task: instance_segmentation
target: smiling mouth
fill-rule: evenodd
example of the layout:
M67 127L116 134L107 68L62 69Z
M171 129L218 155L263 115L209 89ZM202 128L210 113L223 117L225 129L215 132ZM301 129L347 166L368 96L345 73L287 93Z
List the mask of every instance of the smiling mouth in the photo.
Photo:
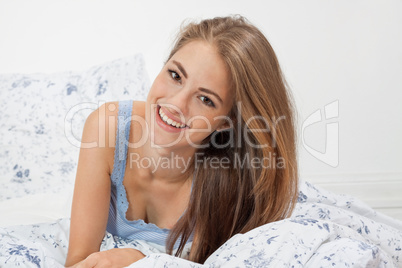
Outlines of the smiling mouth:
M158 105L158 112L160 117L164 123L172 127L174 127L178 129L182 129L187 127L188 126L184 124L176 121L170 118L162 111L161 106Z

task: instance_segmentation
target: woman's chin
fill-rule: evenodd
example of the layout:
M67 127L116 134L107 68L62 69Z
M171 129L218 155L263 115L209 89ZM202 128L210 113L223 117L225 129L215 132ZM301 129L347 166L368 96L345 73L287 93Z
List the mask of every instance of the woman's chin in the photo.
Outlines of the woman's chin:
M163 148L167 150L172 150L176 147L180 147L181 141L183 137L168 137L170 136L163 133L154 133L154 135L151 135L151 147L154 148L159 149Z
M179 139L177 137L175 138L170 138L170 139L165 135L160 135L160 133L153 135L153 137L151 137L151 148L158 150L159 154L169 154L173 153L182 154L186 154L190 152L195 152L196 148L187 142L186 138L184 136Z

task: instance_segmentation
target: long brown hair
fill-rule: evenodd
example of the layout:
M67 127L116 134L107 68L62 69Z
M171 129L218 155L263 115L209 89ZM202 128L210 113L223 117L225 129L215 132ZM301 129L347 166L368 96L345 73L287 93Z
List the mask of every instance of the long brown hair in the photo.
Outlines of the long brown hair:
M176 255L180 256L185 244L193 234L194 238L190 254L190 260L202 263L220 246L233 235L246 232L261 225L288 217L292 211L297 199L297 187L298 175L296 157L296 143L294 106L276 56L265 36L254 26L241 16L207 19L197 23L191 23L183 27L170 54L169 59L181 48L192 41L201 40L214 46L226 64L231 78L231 89L234 93L234 104L229 116L236 122L229 131L213 132L205 142L210 145L197 151L198 156L197 163L193 165L194 174L192 192L187 210L171 231L167 243L168 252L172 253L176 241L181 240ZM208 168L212 158L227 159L225 163L231 163L227 168ZM200 165L199 155L203 156L204 164ZM261 162L258 166L258 158Z

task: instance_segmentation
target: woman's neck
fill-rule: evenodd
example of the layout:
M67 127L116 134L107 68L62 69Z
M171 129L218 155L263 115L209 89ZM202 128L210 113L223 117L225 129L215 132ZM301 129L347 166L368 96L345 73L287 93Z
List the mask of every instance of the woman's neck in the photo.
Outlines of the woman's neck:
M166 183L180 184L193 176L191 176L193 168L192 161L193 163L194 150L189 150L188 148L181 150L173 150L170 148L156 148L148 143L143 146L136 148L128 154L129 167L137 170L136 174L144 178L148 178L151 180L156 181L160 180Z

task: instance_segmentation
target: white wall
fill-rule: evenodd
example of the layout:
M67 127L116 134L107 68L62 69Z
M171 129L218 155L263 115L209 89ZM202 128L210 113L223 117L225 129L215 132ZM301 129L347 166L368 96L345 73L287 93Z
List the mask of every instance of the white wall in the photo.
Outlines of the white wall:
M290 85L294 93L299 112L299 131L311 114L336 101L336 106L329 106L335 117L327 122L333 123L327 131L330 136L327 151L327 164L311 155L306 149L325 152L326 122L323 120L304 129L305 143L300 142L300 165L302 177L319 183L335 191L349 193L359 196L377 208L385 208L402 219L402 149L402 1L368 1L364 0L314 1L217 1L211 0L197 1L129 1L117 0L111 1L0 0L0 73L25 72L53 72L67 70L82 70L92 65L139 52L144 54L151 80L155 77L167 56L172 38L181 22L187 18L203 18L234 13L245 15L265 33L276 51Z

